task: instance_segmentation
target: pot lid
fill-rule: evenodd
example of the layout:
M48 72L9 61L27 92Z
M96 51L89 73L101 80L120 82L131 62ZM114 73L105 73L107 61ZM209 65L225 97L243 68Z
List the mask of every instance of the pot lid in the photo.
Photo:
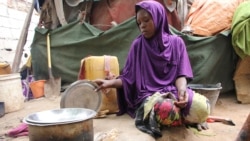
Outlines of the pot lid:
M95 111L98 111L100 107L102 100L102 96L101 91L95 91L95 90L98 86L97 84L91 81L85 80L77 80L77 81L71 84L65 91L62 95L60 106L62 108L84 108L91 109Z

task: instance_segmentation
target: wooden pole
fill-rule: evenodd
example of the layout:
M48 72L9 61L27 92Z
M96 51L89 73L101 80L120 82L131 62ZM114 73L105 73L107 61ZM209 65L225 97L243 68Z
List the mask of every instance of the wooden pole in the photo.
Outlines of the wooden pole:
M235 141L250 141L250 112L246 120L239 133Z
M15 55L14 60L12 66L12 73L17 73L19 71L19 67L20 65L21 59L23 52L23 48L26 42L29 27L32 16L33 13L35 0L33 0L27 16L26 17L23 28L22 27L22 32L21 32L19 40L17 46Z

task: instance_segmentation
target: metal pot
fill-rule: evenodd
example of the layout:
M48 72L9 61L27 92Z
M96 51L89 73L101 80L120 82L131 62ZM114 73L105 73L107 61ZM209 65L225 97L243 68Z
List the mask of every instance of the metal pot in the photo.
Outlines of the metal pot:
M91 119L83 121L82 122L70 123L59 125L52 125L42 126L28 124L29 133L29 140L32 141L93 141L93 120Z
M92 110L88 109L80 108L65 108L63 109L57 110L49 113L50 114L55 113L55 116L53 117L50 115L46 117L48 113L48 112L49 111L36 113L29 116L24 119L24 122L28 124L29 134L29 140L32 141L93 141L94 134L93 129L93 118L96 114L96 112ZM65 114L65 110L74 110L73 112L69 112ZM85 113L82 112L88 112L89 116ZM84 114L88 116L83 117Z

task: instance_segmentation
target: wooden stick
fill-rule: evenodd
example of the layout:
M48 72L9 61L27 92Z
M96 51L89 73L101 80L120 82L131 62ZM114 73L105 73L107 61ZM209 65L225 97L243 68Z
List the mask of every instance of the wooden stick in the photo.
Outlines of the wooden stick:
M35 0L33 0L27 16L26 17L22 31L20 35L20 36L17 46L15 55L14 60L12 66L12 73L17 73L19 71L19 67L20 65L21 59L23 52L23 48L26 42L27 36L28 34L28 30L32 16L34 8L34 4Z

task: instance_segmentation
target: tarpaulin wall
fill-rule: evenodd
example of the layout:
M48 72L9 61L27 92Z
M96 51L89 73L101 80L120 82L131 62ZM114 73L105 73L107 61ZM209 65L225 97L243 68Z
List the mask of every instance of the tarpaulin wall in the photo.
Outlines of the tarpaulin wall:
M79 22L74 22L64 26L56 29L50 32L51 41L51 48L52 70L55 76L62 76L62 83L69 83L74 82L77 78L78 73L80 66L80 60L87 56L92 55L111 55L118 56L120 65L122 67L124 63L124 58L126 58L129 47L132 41L139 33L138 29L135 25L134 20L128 20L118 26L111 29L107 31L102 31L98 29L87 23L79 24ZM46 36L49 31L47 29L35 28L35 33L31 47L32 65L33 72L36 79L47 79L48 68L47 63Z
M237 63L238 57L235 52L232 46L231 41L231 35L230 31L224 31L214 36L206 37L200 37L187 35L183 34L176 30L172 29L173 33L181 36L184 40L186 44L188 51L189 56L194 74L194 80L190 83L207 84L213 84L221 82L223 89L220 91L223 92L234 90L234 83L233 78Z
M87 23L79 24L78 22L74 22L54 30L50 32L51 38L52 69L55 76L61 76L62 80L62 84L69 84L77 80L77 78L80 66L80 61L85 57L91 55L112 55L117 56L119 60L120 70L123 68L130 45L132 41L139 33L139 31L135 22L134 18L132 18L106 31L102 31ZM220 34L210 37L198 37L183 35L176 30L172 29L173 33L181 35L186 42L195 77L192 83L216 83L221 82L223 87L222 92L228 91L234 89L233 76L235 65L237 60L233 49L231 45L231 40L229 34ZM46 46L46 36L49 31L45 29L40 29L36 28L33 42L31 46L32 65L33 73L36 79L47 79L48 77L47 55Z

